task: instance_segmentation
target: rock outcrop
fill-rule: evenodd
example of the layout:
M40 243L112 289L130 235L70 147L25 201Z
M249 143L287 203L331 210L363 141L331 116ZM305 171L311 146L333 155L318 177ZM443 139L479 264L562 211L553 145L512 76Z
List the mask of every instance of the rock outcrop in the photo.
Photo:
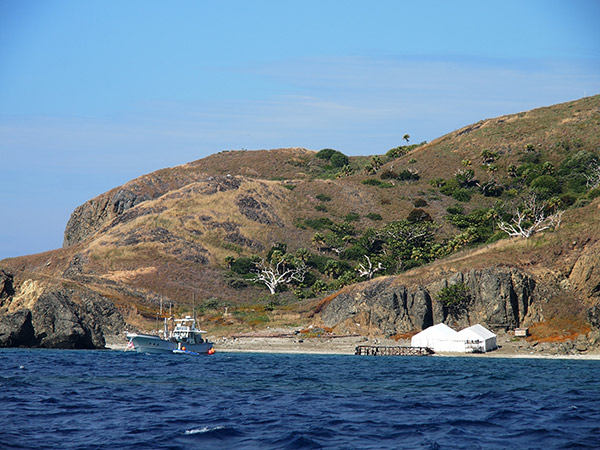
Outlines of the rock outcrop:
M125 324L122 316L113 303L92 290L81 287L69 287L62 285L46 286L39 290L27 289L34 284L39 287L39 283L24 282L23 287L27 292L23 293L16 289L13 296L6 296L0 303L0 347L30 347L84 349L105 348L107 336L112 339L121 334Z
M64 249L81 242L106 226L114 226L144 215L161 212L151 208L133 208L144 202L156 199L164 195L171 195L175 197L180 197L191 194L212 195L218 192L238 189L242 181L239 177L225 176L208 176L202 173L187 169L190 165L185 165L175 169L166 169L143 176L99 196L77 207L71 215L65 228L63 245ZM189 190L178 191L187 185L191 186Z
M30 310L22 309L10 314L8 314L0 318L0 347L34 347L37 343L32 323L32 315Z
M13 276L9 273L3 270L0 270L0 299L6 298L14 294L13 281Z
M436 323L445 322L458 328L477 323L483 323L491 326L510 327L520 326L526 319L531 305L535 289L535 282L531 277L513 268L488 268L481 270L474 270L464 273L458 273L448 278L423 286L406 286L398 283L396 277L384 277L344 289L324 307L321 313L321 319L324 325L352 331L377 329L385 334L391 335L423 329ZM464 284L468 289L468 304L462 313L458 314L451 311L437 300L437 294L444 288L459 283Z
M38 347L55 348L105 348L105 335L114 335L119 333L124 327L123 319L111 302L90 291L81 291L62 288L45 292L38 300L32 312L32 320Z

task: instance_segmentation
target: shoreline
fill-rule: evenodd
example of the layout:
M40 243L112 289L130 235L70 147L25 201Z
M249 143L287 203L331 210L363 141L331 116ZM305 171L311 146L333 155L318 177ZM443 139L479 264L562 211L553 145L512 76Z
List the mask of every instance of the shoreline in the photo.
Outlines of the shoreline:
M406 340L397 341L389 339L360 336L345 336L341 337L327 336L316 337L290 336L258 336L220 337L214 339L214 347L217 353L262 353L287 354L350 355L354 355L356 346L361 345L386 346L410 346L410 341ZM555 353L550 349L546 351L535 350L535 346L524 345L523 341L512 341L508 339L499 339L497 350L485 353L437 353L430 356L437 357L501 358L522 359L554 359L577 360L600 360L600 350L595 348L584 352L567 354ZM125 351L128 345L119 343L106 344L107 349L118 351Z

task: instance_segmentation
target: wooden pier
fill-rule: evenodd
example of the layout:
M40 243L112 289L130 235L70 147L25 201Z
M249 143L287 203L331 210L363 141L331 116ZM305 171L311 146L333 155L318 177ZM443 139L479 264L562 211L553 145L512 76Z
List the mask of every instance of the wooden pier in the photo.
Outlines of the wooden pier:
M427 347L390 346L364 345L360 345L355 348L355 355L380 356L426 356L434 354L433 350Z

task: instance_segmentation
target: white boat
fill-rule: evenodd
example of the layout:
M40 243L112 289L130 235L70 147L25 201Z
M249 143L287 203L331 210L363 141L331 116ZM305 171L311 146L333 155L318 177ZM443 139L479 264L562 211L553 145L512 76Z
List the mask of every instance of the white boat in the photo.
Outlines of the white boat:
M202 334L207 332L196 328L195 324L196 320L187 315L184 319L175 319L175 328L170 332L168 332L167 318L165 318L164 329L161 335L130 333L126 334L129 340L128 349L143 353L173 353L196 354L213 354L215 351L212 343L202 337Z

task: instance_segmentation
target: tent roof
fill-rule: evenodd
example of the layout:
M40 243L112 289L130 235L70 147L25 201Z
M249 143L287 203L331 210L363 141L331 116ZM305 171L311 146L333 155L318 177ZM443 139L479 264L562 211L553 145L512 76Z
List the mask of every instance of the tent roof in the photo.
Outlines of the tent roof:
M455 330L443 323L439 323L439 324L429 327L422 331L413 337L437 336L442 337L454 337L458 334Z
M477 324L472 326L471 326L462 330L458 333L459 336L471 334L474 334L478 336L483 339L487 339L496 337L496 335L481 325Z

